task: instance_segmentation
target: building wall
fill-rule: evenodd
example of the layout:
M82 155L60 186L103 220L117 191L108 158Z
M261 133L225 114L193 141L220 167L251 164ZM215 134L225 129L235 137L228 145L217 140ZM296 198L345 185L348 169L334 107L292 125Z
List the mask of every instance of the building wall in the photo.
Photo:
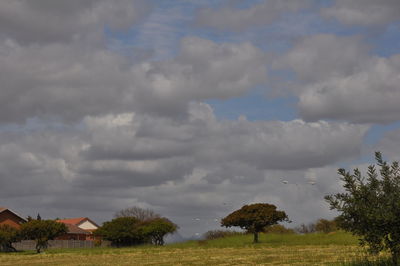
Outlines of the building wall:
M79 225L80 228L86 230L94 230L98 228L98 227L93 224L89 221L86 221L80 224Z
M0 225L5 224L9 225L15 228L20 228L20 224L24 221L23 220L11 212L7 210L6 210L0 213Z

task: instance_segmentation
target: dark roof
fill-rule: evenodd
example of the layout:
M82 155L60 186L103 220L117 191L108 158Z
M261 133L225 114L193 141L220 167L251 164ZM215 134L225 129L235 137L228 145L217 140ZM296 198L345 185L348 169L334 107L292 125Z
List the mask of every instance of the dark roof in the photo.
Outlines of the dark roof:
M27 222L27 220L21 216L10 209L4 207L0 207L0 213L1 213L8 210L10 212L19 218L26 222Z

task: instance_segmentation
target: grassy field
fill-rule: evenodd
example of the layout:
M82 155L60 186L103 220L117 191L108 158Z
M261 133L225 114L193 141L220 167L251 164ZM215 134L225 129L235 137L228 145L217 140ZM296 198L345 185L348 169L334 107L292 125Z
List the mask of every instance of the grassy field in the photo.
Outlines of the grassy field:
M0 265L364 265L350 263L355 260L364 260L365 253L357 245L357 239L346 233L338 232L331 234L287 235L261 235L259 244L252 244L252 235L237 236L209 241L190 241L185 243L173 244L162 247L144 246L129 248L66 249L60 250L49 250L42 254L35 254L31 252L0 254ZM370 257L371 261L378 258ZM380 257L385 259L385 253Z

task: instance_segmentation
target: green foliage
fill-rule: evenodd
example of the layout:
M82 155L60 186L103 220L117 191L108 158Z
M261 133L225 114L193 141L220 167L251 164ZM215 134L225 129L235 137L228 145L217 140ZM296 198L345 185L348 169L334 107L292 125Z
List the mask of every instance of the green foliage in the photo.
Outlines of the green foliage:
M327 196L325 198L329 203L332 209L336 209L341 213L338 219L340 227L356 235L361 237L361 245L369 247L370 252L375 253L386 249L391 252L393 265L397 265L400 251L400 183L399 166L398 162L394 162L390 165L382 159L382 154L376 151L375 156L379 170L378 172L374 164L368 167L367 177L363 177L358 169L354 169L353 173L347 172L343 169L339 169L338 172L344 184L345 192Z
M265 228L263 232L265 233L282 234L295 234L295 231L293 229L287 228L285 226L278 224L277 224Z
M166 218L164 217L160 217L162 218L155 218L144 222L141 226L140 230L145 236L150 238L153 244L158 245L164 245L164 236L168 234L173 233L178 229L178 226Z
M145 243L146 240L144 236L140 231L141 221L133 217L120 217L104 223L100 228L96 230L95 235L101 235L104 239L112 241L112 243L118 247Z
M8 225L0 225L0 251L5 251L7 252L12 251L16 251L14 247L13 248L12 243L18 241L19 239L18 229L15 228Z
M237 235L243 235L243 233L241 232L226 230L209 230L211 231L207 231L204 235L204 238L207 240L211 240L220 238L224 238Z
M280 221L289 221L289 220L285 212L276 210L276 206L271 204L263 203L258 203L256 204L244 205L242 208L233 212L221 220L221 225L227 227L237 226L251 233L253 233L254 237L254 243L258 243L258 233L263 231L267 227L276 224Z
M338 226L337 225L336 220L319 219L316 223L315 226L316 231L319 232L328 233L333 232L338 230Z
M68 232L68 230L65 224L57 222L53 220L31 220L21 225L20 232L21 237L25 239L36 240L36 249L37 253L40 253L42 249L46 249L48 246L48 241L53 239Z

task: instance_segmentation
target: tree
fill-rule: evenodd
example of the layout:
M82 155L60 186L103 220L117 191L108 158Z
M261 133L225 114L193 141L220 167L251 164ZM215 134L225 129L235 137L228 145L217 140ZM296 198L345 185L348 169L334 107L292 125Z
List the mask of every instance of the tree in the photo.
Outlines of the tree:
M315 233L316 231L316 227L315 223L311 223L307 224L302 223L301 225L295 228L295 230L297 233L304 234Z
M316 222L315 227L317 232L329 233L337 230L337 225L335 220L320 219Z
M276 225L269 226L265 228L264 228L263 232L265 233L282 234L295 234L295 231L293 229L287 228L285 226L278 224L274 224Z
M0 251L5 251L7 252L12 251L16 251L16 250L12 245L12 243L18 241L19 239L18 229L15 228L5 224L6 225L0 225Z
M277 211L275 205L264 203L256 203L258 204L245 205L240 209L233 212L221 220L221 226L229 227L236 226L246 230L254 235L254 243L258 243L258 233L263 231L269 226L276 224L281 221L286 221L290 222L285 212L283 211Z
M155 213L153 210L140 208L140 207L133 206L133 207L126 208L119 211L114 214L115 218L126 217L133 217L139 220L140 221L144 221L156 218L160 218L160 215Z
M112 243L118 247L139 244L144 243L146 239L145 239L144 235L140 232L141 221L136 218L132 217L120 217L104 223L100 228L96 230L95 235L101 235L104 239L112 241Z
M173 233L178 229L178 226L165 217L160 217L162 218L155 218L151 220L145 221L141 228L141 230L144 235L150 238L153 244L158 245L163 245L164 243L164 236L168 234Z
M377 172L375 164L368 167L367 176L363 177L359 169L354 169L353 173L348 172L344 169L339 169L338 172L342 179L345 192L327 196L325 197L331 208L341 212L337 220L340 227L360 237L360 244L369 247L370 252L375 253L385 249L389 250L392 256L393 265L398 265L398 259L400 251L400 183L399 166L398 162L393 162L391 165L382 159L382 154L376 151L375 156L379 170Z
M65 224L57 222L53 220L31 220L21 225L20 232L21 237L25 239L36 240L36 246L35 246L37 253L40 253L42 249L46 249L48 246L48 241L53 239L68 232L68 230Z

